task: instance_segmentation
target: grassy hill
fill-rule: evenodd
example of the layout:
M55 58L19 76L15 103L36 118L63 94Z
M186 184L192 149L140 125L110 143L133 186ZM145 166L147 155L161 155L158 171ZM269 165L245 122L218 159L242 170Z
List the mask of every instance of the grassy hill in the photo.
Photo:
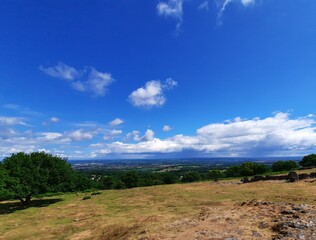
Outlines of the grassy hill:
M121 190L100 191L101 194L93 196L89 193L69 194L35 200L32 207L21 210L18 202L0 202L0 239L121 239L223 239L233 237L241 239L270 239L277 233L273 229L275 223L279 217L281 211L297 204L305 204L313 211L316 200L316 181L311 179L293 183L286 183L282 181L269 181L241 184L237 181L205 182L200 183L167 185ZM91 199L83 200L83 196L91 196Z

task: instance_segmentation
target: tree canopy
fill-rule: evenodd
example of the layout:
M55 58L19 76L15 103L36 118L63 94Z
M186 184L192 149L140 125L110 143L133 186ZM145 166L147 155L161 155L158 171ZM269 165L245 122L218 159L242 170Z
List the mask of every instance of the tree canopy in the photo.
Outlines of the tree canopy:
M9 157L5 158L0 168L0 182L5 192L1 194L6 194L10 193L13 197L20 199L25 205L29 205L32 196L39 194L50 192L65 192L73 190L76 184L76 175L70 164L67 163L67 159L56 156L43 152L35 152L27 154L27 153L20 152L20 153L13 154Z
M292 160L287 160L289 161L278 161L274 163L273 162L272 168L273 172L285 171L289 171L297 169L299 167L297 163L296 162Z
M302 160L298 163L302 166L305 167L316 167L316 154L309 154L311 155L304 156Z

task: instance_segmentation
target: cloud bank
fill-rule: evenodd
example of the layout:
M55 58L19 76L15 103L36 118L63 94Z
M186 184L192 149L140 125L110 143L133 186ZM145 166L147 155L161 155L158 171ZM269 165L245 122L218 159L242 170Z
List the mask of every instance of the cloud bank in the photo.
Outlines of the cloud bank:
M308 154L316 151L316 135L315 118L312 114L304 117L293 118L287 113L279 112L270 117L262 118L243 119L239 117L223 122L208 124L197 129L194 135L179 134L163 139L159 138L159 133L149 128L142 135L137 129L124 135L122 129L108 129L97 127L88 127L60 132L34 132L24 120L19 118L0 116L0 157L19 151L35 151L39 149L46 149L55 155L59 150L66 156L77 158L110 158L114 156L124 157L141 156L151 157L163 154L184 157L187 152L194 153L195 157L206 156L211 157L222 156L227 157L231 156L248 157L273 156L298 156ZM170 130L170 126L164 130Z

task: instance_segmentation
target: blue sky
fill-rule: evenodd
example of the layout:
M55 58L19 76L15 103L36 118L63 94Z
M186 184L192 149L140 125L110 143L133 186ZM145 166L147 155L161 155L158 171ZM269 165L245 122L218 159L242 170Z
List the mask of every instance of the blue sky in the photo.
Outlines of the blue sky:
M294 156L308 154L316 151L315 107L316 71L316 2L309 0L157 0L100 0L96 1L74 0L37 1L27 0L5 0L0 2L0 158L19 151L45 151L74 159L139 158L228 157Z

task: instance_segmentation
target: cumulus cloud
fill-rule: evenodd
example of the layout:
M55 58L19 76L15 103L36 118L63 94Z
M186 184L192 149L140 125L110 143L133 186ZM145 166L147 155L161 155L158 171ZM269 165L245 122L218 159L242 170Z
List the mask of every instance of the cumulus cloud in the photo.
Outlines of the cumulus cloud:
M77 129L79 130L72 131L65 134L65 137L70 139L72 141L78 141L89 140L93 138L93 137L99 132L94 130L92 131L86 131L82 129Z
M140 142L134 143L129 143L117 142L105 145L98 146L99 148L106 149L112 153L122 154L141 153L145 154L150 153L180 153L184 151L194 151L196 155L207 154L207 156L251 156L289 156L302 155L316 150L316 136L314 119L309 116L295 119L291 119L288 113L277 113L273 116L262 119L257 117L249 120L240 118L236 118L228 122L218 123L212 123L197 129L196 135L192 136L178 135L164 139L159 139L154 137L154 132L147 130L143 137L139 137L139 131L132 132L130 135L136 138Z
M146 130L145 134L141 138L142 141L152 141L154 139L154 135L155 135L154 131L150 129L149 129L147 130Z
M157 12L159 16L171 17L176 19L177 20L177 24L176 27L179 32L182 23L183 9L183 0L169 0L166 2L159 2L157 5Z
M195 134L191 135L186 135L180 134L163 139L156 137L155 132L151 129L147 129L143 135L138 131L132 131L119 141L103 142L95 141L104 135L113 140L123 134L122 130L114 129L106 130L99 128L81 128L76 130L60 132L40 132L34 133L30 130L22 132L14 128L15 124L20 125L21 122L15 120L3 121L0 127L0 156L4 156L17 151L33 151L37 149L46 149L54 153L59 150L64 151L64 156L80 157L78 150L82 152L81 157L86 156L102 157L103 156L121 156L136 157L158 154L182 154L189 152L194 154L194 156L238 156L242 157L279 156L298 156L308 154L316 151L316 135L315 116L311 114L304 117L292 117L287 113L279 112L269 117L263 118L256 117L249 119L237 117L227 121L208 124L197 129ZM86 141L90 144L81 145L79 141Z
M162 129L164 132L168 132L172 130L173 128L172 127L168 125L164 125Z
M87 92L91 93L95 96L102 96L106 94L107 88L114 80L114 79L110 73L97 71L94 67L86 67L81 70L77 70L73 67L68 66L60 62L55 66L46 68L42 66L39 67L39 69L48 75L52 77L58 78L71 81L70 82L71 87L76 90L82 92Z
M147 82L144 87L139 88L131 93L128 98L128 99L134 106L147 108L149 109L153 107L160 107L164 105L166 101L166 98L164 93L166 90L170 90L176 86L177 86L177 82L171 78L169 78L163 83L159 82L161 81L154 80Z
M223 0L221 1L220 1L218 14L217 19L218 24L221 25L222 23L222 18L223 14L228 6L232 3L235 3L240 4L245 7L251 6L251 5L255 4L255 1L257 0Z
M133 131L126 134L126 138L129 139L133 139L135 141L140 141L140 135L139 137L140 133L141 132L134 130Z
M115 127L122 124L123 123L125 122L121 119L119 118L117 118L113 120L109 123L110 127Z

